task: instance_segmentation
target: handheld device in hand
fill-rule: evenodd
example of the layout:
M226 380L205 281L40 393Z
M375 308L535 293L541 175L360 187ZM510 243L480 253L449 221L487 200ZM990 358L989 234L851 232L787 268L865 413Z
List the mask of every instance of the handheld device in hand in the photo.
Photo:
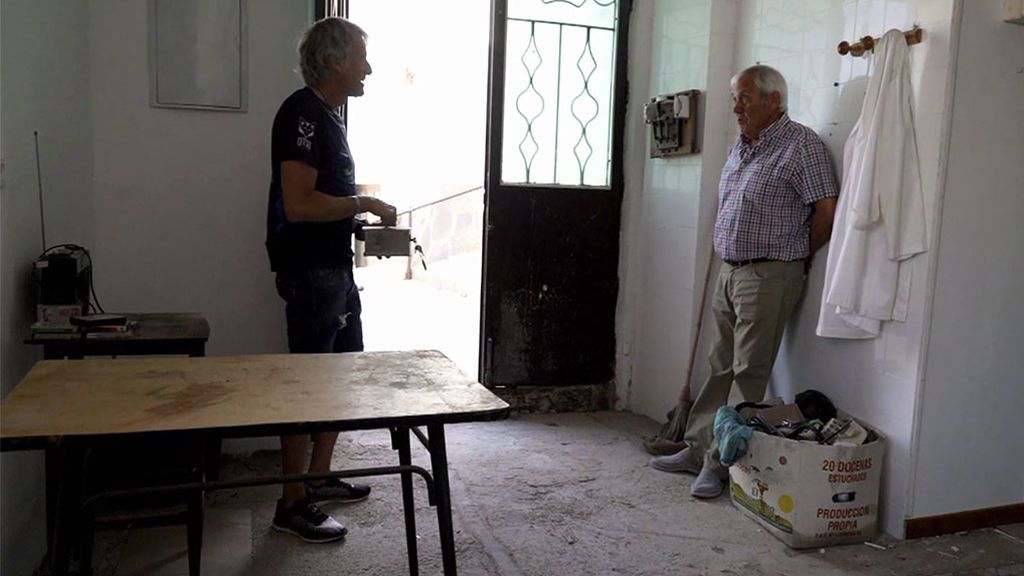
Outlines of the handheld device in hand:
M365 244L363 253L367 256L387 257L396 256L409 257L410 253L411 234L410 229L406 228L379 226L364 226L362 230Z

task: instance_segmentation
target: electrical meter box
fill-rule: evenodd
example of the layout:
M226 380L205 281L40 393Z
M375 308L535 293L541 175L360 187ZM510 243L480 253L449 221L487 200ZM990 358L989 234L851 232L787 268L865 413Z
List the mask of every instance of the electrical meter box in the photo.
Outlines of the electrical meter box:
M655 158L695 154L701 152L697 140L697 131L700 90L693 89L677 93L662 95L653 98L644 106L645 122L650 125L650 157Z

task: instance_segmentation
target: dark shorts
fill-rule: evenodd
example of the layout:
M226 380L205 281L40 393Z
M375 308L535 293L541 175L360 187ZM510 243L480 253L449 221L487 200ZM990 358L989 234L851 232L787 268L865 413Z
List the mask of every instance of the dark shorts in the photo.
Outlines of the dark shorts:
M352 269L319 269L291 272L277 272L276 285L279 295L285 300L289 351L295 353L359 352L364 350L361 320L361 304L358 291L354 282Z

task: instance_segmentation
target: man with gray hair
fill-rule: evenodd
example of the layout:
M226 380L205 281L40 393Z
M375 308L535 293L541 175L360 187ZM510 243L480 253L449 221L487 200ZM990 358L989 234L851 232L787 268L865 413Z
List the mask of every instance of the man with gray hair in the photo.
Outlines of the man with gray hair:
M718 497L728 473L718 460L713 434L714 417L719 407L727 404L733 385L743 401L762 402L785 327L801 295L810 258L830 237L838 189L826 146L812 130L789 119L787 112L787 89L784 77L770 66L750 66L732 79L733 110L741 132L723 168L719 189L719 208L714 231L714 247L722 262L712 301L714 321L709 376L693 403L684 436L686 448L675 454L653 458L650 466L663 471L698 474L690 492L701 499Z
M299 44L300 70L306 85L286 99L275 116L272 132L272 178L268 203L266 244L279 295L285 300L288 344L291 354L363 351L360 296L352 278L354 216L367 211L380 217L385 225L395 224L396 208L376 198L357 196L352 158L340 109L348 97L363 95L363 81L372 71L366 57L366 34L360 27L342 18L328 18L317 22L305 32ZM309 542L327 542L343 539L347 528L317 508L316 501L354 502L367 498L371 488L333 478L327 481L285 484L273 520L273 529L292 533ZM303 474L309 435L282 436L282 472L287 475ZM309 473L328 472L338 432L315 432Z

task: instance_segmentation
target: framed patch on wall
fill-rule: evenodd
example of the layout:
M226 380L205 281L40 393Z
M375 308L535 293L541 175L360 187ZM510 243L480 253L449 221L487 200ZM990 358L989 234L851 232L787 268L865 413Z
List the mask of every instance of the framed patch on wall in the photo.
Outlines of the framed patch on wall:
M150 106L162 107L243 112L247 111L248 57L247 34L248 0L149 0L149 28Z

